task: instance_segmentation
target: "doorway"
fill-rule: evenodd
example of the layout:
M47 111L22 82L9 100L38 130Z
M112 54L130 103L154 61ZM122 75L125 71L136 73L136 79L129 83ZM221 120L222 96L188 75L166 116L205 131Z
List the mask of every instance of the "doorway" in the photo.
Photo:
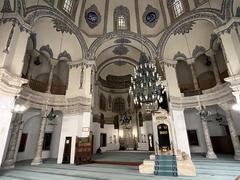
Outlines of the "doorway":
M65 142L64 150L62 163L69 164L70 164L71 155L71 151L72 137L66 137Z
M171 150L170 143L170 139L169 134L168 125L164 124L159 124L157 128L158 128L158 133L159 149L163 152L165 152Z
M149 151L154 151L154 146L153 135L152 134L148 134L148 139Z

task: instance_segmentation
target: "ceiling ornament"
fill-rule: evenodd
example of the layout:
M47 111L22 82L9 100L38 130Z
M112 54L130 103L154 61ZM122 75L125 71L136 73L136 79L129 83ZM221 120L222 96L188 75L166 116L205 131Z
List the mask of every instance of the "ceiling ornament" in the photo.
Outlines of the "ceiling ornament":
M65 51L59 54L58 57L59 60L64 60L71 61L72 59L71 60L71 56L65 49Z
M159 16L159 11L155 8L150 5L149 4L146 8L144 13L142 17L144 23L151 28L153 28L156 24L158 22Z
M9 0L4 0L3 8L2 8L1 12L5 13L8 12L12 12L12 10L11 5Z
M118 45L118 46L114 48L112 52L116 55L122 56L120 55L126 55L129 51L127 47L126 47L122 44Z
M180 34L184 35L185 33L189 33L190 31L191 30L192 30L194 24L197 24L193 21L189 21L191 22L188 22L180 26L174 31L173 32L174 35Z
M72 34L72 32L71 28L70 28L62 21L58 19L53 19L52 21L54 25L54 27L58 33L59 32L63 33L66 32L64 33L68 33Z
M118 60L114 62L115 65L120 66L126 65L127 63L121 60Z
M115 39L114 43L126 44L131 43L131 41L125 38L121 38L116 40Z
M206 51L206 49L202 46L200 46L196 45L196 46L192 53L192 57L195 58L196 58L200 55L205 53Z
M101 15L96 5L94 4L88 8L85 12L85 19L90 28L95 28L101 21Z
M47 52L50 58L53 58L53 52L49 45L44 45L46 46L42 46L40 49L41 52Z
M183 60L187 59L186 55L182 53L179 51L174 55L173 60Z

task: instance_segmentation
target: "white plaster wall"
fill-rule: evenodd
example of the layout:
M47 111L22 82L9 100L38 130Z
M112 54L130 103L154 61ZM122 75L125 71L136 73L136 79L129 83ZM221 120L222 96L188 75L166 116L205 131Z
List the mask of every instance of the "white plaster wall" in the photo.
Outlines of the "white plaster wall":
M41 120L41 118L40 111L35 110L31 110L24 113L22 120L24 121L24 123L22 133L28 133L27 140L24 152L18 152L17 155L17 161L32 159L34 158L38 139ZM51 145L49 151L43 151L41 156L45 159L46 158L57 158L58 147L61 128L61 120L62 116L60 115L54 120L50 122L48 120L45 132L46 133L52 133ZM19 142L18 141L17 151L18 151L19 146ZM17 140L20 141L21 137Z
M11 106L13 102L13 98L4 96L1 96L0 99L0 111L1 115L0 132L0 145L1 143L0 152L0 167L6 156L6 152L8 145L8 143L6 143L10 140L8 139L10 132L9 133L10 125L12 119ZM6 107L3 109L1 108Z
M89 128L90 131L90 127L91 113L89 112L82 112L82 113L75 115L66 115L68 114L63 115L62 126L61 134L60 139L58 155L57 163L62 163L63 154L64 150L65 140L66 137L72 137L71 156L71 161L70 159L71 164L74 164L75 146L76 141L76 137L85 137L89 136L89 131L87 132L83 132L83 128Z
M104 128L100 128L100 124L98 123L93 123L94 129L93 133L94 137L94 152L96 152L96 149L100 147L100 134L102 133L106 133L107 135L107 146L105 147L101 147L102 152L105 152L111 150L119 150L119 131L118 129L114 129L114 125L110 124L104 124ZM116 144L110 142L110 136L114 137L112 136L115 135L116 135Z

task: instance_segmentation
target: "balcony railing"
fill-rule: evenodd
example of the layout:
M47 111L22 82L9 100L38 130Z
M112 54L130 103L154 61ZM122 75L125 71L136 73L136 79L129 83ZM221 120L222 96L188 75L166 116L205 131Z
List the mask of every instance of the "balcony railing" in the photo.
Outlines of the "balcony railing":
M61 95L65 95L66 93L66 86L64 85L52 85L51 89L51 93L54 94Z
M34 79L30 79L29 84L29 85L31 89L36 91L45 93L47 91L48 87L48 83L42 82ZM64 85L52 85L51 90L51 94L61 95L65 95L66 93L66 86Z

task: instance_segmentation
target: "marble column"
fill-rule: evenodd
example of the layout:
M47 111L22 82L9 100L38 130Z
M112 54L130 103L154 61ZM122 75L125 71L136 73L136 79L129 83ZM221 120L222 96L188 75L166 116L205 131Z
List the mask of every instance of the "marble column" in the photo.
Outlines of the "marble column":
M223 104L219 106L223 108L221 109L224 109L229 129L231 138L235 153L234 158L236 160L240 160L240 144L239 140L238 135L235 128L232 116L231 111L232 104Z
M193 61L190 65L191 70L193 79L194 86L195 90L199 90L199 85L197 79L196 72L194 66L193 62L194 63Z
M214 151L213 150L212 144L208 128L207 121L207 115L205 116L201 116L200 114L201 124L202 122L203 131L204 135L207 148L207 151L206 158L211 159L217 159L217 157ZM201 110L201 112L205 113L204 112L208 113L207 110Z
M8 147L7 152L6 158L2 166L5 168L14 168L15 166L15 155L19 132L22 121L22 114L16 113L15 116L15 120L14 118L13 125L11 135Z
M40 130L39 132L36 151L35 156L31 164L32 165L38 165L42 164L42 149L44 137L46 127L47 123L47 110L44 110L42 113L42 118L40 126Z
M51 64L51 67L48 81L48 85L47 92L50 93L51 91L52 84L53 78L54 69L57 63L58 62L54 60L50 60Z

